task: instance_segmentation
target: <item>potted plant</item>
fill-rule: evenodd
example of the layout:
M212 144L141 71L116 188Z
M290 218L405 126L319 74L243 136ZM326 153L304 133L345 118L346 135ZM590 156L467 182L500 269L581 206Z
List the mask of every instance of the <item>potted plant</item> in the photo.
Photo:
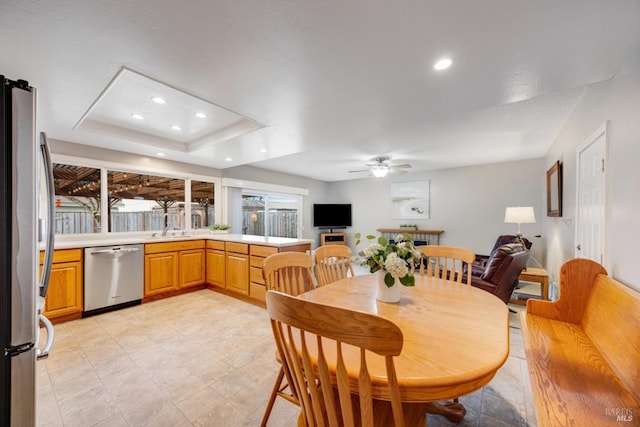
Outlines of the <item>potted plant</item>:
M416 224L410 225L412 224L401 224L400 227L405 229L414 231L418 230L418 226Z
M385 236L378 237L370 235L365 238L371 241L376 240L357 254L361 257L355 261L360 265L369 267L370 273L379 273L379 282L377 299L386 302L398 302L400 298L398 282L404 286L415 286L414 268L422 261L422 254L415 246L412 238L408 234L404 233L396 236L393 241L389 241ZM355 233L356 245L360 243L360 233Z
M213 234L226 234L230 232L231 225L225 224L216 223L209 226L210 232Z

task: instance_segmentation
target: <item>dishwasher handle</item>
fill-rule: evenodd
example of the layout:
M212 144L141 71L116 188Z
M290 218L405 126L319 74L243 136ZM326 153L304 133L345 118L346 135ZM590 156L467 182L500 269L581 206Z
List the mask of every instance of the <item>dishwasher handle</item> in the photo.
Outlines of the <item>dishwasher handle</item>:
M112 257L118 257L123 256L130 253L139 251L139 248L122 248L119 247L115 248L111 248L107 249L97 250L90 252L91 255L107 256Z

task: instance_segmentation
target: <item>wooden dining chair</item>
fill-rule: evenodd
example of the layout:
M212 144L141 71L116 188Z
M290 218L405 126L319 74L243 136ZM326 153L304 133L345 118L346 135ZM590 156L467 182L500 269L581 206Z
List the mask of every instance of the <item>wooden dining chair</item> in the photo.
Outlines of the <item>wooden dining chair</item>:
M281 252L269 256L263 260L262 270L267 291L274 290L295 296L315 288L315 284L311 270L312 260L310 255L300 252ZM280 397L299 406L299 402L293 388L289 386L292 380L289 372L285 368L278 355L278 360L281 366L265 410L261 424L262 427L266 426L276 398Z
M299 425L318 426L331 425L360 426L409 426L426 425L426 414L428 403L402 403L395 368L394 357L400 356L403 344L403 336L399 327L387 319L371 314L303 300L276 291L268 291L266 297L267 311L271 320L273 333L282 362L292 374L294 387L302 408ZM372 376L369 370L369 365L383 361L372 362L373 357L383 357L387 378ZM389 400L372 399L372 391L375 387L377 391L384 389ZM357 347L357 353L346 354L345 349L350 346Z
M467 271L471 272L471 266L475 259L475 255L473 251L464 248L436 245L418 246L423 255L423 261L420 266L420 274L425 275L425 263L426 265L426 275L429 277L435 277L442 278L461 283L463 282L463 277L466 277L466 284L471 286L471 274L466 274Z
M471 267L475 259L475 253L469 249L438 245L427 245L418 247L423 255L423 259L420 268L420 275L425 275L425 263L426 265L426 275L429 277L436 277L462 283L464 276L466 279L466 284L471 287ZM458 398L453 399L454 404L460 402Z
M354 277L354 270L351 261L352 252L348 246L342 245L327 245L318 247L315 251L314 256L315 262L314 271L319 285L322 286L350 276Z
M280 252L269 256L263 260L262 270L267 290L275 290L295 296L312 289L316 287L313 274L311 269L312 263L311 255L301 252Z

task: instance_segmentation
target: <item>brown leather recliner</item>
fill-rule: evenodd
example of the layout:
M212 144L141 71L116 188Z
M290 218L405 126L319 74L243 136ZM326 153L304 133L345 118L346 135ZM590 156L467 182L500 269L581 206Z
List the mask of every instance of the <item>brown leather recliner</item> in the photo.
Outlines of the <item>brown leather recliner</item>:
M513 243L520 243L520 239L515 235L499 235L492 249L489 253L489 255L484 255L476 254L476 259L472 265L472 275L480 277L484 272L488 261L491 256L493 256L497 249L502 246L506 244ZM532 245L530 241L525 238L522 238L522 242L524 242L526 249L530 250Z
M521 244L514 243L503 245L496 249L487 262L484 272L479 276L472 275L471 285L492 293L506 303L508 303L512 293L518 282L518 278L523 269L525 268L530 256L530 251Z

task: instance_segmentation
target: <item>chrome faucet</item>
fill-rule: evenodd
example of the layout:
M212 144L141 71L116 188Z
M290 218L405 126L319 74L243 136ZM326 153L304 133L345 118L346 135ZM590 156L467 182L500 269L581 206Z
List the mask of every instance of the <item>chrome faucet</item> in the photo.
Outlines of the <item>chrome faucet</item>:
M168 213L164 213L166 214L163 214L164 220L164 224L162 232L162 236L165 237L167 233L169 228L168 223Z

